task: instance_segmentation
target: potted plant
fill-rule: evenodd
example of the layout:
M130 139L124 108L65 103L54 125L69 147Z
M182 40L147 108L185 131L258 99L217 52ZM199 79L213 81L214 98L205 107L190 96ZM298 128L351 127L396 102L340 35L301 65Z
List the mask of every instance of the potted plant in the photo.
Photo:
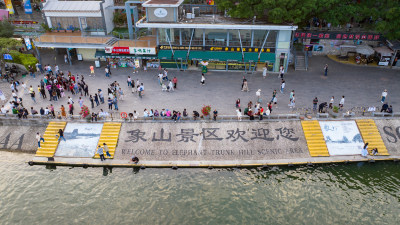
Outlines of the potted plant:
M209 117L211 110L211 106L207 105L205 106L203 106L201 110L202 113L204 118L209 118Z
M90 116L87 116L91 113L90 112L87 106L85 105L84 104L81 108L81 110L80 114L82 118L83 119L87 118L85 119L90 120Z
M337 106L333 106L332 112L331 110L330 112L331 116L335 118L339 116L339 107Z

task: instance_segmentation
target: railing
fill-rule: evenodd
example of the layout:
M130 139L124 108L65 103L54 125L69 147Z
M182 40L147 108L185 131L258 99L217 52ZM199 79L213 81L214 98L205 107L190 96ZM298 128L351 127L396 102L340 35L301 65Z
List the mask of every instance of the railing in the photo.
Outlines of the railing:
M222 11L218 9L219 8L215 5L207 5L189 4L183 4L182 6L186 13L193 13L192 11L193 7L197 7L199 8L200 14L210 14L221 13Z
M295 62L294 61L295 68L296 70L297 64L297 52L296 48L292 45L292 49L291 47L294 56Z
M78 43L97 44L103 44L107 42L110 38L111 37L102 37L76 36L67 36L59 35L55 34L55 35L48 34L44 34L36 38L35 42L52 43L56 43L54 42L63 43Z
M91 117L83 118L79 115L68 115L66 119L62 117L60 112L56 112L56 117L50 114L46 115L39 115L37 114L33 115L29 114L26 118L19 118L17 114L9 114L0 113L0 118L9 119L19 119L23 120L27 119L44 120L49 120L53 121L55 120L68 121L72 121L76 120L89 122L92 121ZM104 117L103 116L99 116L92 120L95 122L118 121L123 122L146 121L163 122L174 122L173 117L160 117L162 116L154 117L139 117L135 120L133 117L121 118L120 113L109 113L109 115ZM300 115L298 114L278 114L270 115L272 114L262 116L262 119L270 120L279 119L299 119ZM181 117L180 121L213 121L213 116L205 117L201 118L201 117L194 118L193 116L189 116L185 117ZM238 117L235 115L222 115L217 117L216 121L238 121ZM246 115L241 116L241 121L250 121L250 117ZM254 116L254 120L260 120L260 116Z

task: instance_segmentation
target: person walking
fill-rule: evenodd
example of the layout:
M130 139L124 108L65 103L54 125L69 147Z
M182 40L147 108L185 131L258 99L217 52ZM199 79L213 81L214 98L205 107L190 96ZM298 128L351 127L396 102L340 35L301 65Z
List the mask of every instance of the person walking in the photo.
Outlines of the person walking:
M381 98L381 103L384 103L388 93L387 92L386 88L382 93Z
M237 99L235 104L236 108L240 108L240 98Z
M277 92L275 89L272 94L271 102L273 102L275 97L276 97Z
M113 100L114 107L115 108L113 109L118 111L119 110L118 107L118 100L116 96L115 96Z
M130 76L128 76L127 83L128 87L132 87L132 80Z
M106 160L104 156L104 150L99 144L98 146L97 153L99 154L101 161L105 161Z
M99 104L99 98L97 94L98 93L95 93L94 98L94 100L96 104L96 106L99 106L100 102Z
M313 101L313 111L316 111L317 109L318 99L316 96Z
M89 99L91 103L91 108L94 108L94 100L91 94L89 97Z
M294 108L295 106L295 95L294 93L291 99L290 106L290 108Z
M176 88L177 90L177 84L178 80L175 76L172 81L174 85L173 84L175 90Z
M289 99L289 103L293 102L292 101L292 99L294 95L294 91L293 89L290 93Z
M281 81L281 88L280 89L281 93L283 93L285 86L285 81L283 78Z
M103 147L105 152L106 152L107 157L111 157L110 152L109 154L109 149L106 143L103 143Z
M65 142L66 140L64 137L64 131L61 129L59 129L58 134L59 138L58 136L58 141L62 138Z
M113 101L109 96L108 101L108 109L111 110L112 110Z
M109 70L109 68L107 67L105 67L105 75L106 77L110 77Z
M89 75L90 77L93 73L93 77L95 77L94 67L92 64L90 67L90 75Z
M80 108L82 108L84 100L80 97L79 98L78 102L80 106Z
M328 70L328 65L327 63L324 67L324 75L327 76Z
M62 104L60 109L61 111L61 115L65 120L67 118L65 108Z
M36 137L36 138L38 142L38 148L41 148L40 143L41 140L44 144L45 141L43 137L41 136L39 132L37 132Z
M263 69L263 73L262 73L264 80L266 78L267 74L267 65L265 65Z
M257 102L260 103L261 103L261 89L258 89L257 93L256 91Z
M73 113L74 107L72 103L69 103L69 114L72 115L73 115Z
M333 108L334 100L334 96L332 96L330 100L329 107L329 109L332 109Z
M199 82L203 85L205 85L205 78L204 73L202 73L201 82Z
M247 79L244 79L242 87L242 91L250 92L249 91Z
M35 92L34 90L31 94L31 98L34 102L36 105Z
M342 98L339 103L339 107L342 109L344 106L345 100L345 96L342 96Z
M283 79L284 77L284 67L282 66L280 66L279 73L278 79L279 78Z

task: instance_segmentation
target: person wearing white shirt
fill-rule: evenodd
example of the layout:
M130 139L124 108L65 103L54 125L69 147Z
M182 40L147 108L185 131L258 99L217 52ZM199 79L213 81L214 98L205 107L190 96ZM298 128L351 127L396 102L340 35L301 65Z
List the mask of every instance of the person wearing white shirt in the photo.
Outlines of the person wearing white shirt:
M48 115L49 114L49 110L47 106L45 109L45 113L43 114Z
M339 103L339 107L342 108L343 108L345 100L345 96L342 96L342 98Z
M144 111L144 113L143 117L149 117L149 114L146 108Z
M334 100L334 96L332 96L329 104L329 108L332 109L333 108Z
M282 79L281 84L281 91L280 89L281 93L283 93L285 86L285 81L286 80Z
M238 121L239 121L243 120L241 119L242 115L241 110L240 108L236 110Z
M1 108L1 113L6 114L8 111L3 104Z
M169 85L169 89L170 91L174 91L174 89L172 81L170 79Z
M387 96L387 90L386 89L382 92L381 99L381 103L385 103L384 102Z
M140 114L135 111L137 110L134 110L133 117L134 117L134 121L138 119L139 115Z

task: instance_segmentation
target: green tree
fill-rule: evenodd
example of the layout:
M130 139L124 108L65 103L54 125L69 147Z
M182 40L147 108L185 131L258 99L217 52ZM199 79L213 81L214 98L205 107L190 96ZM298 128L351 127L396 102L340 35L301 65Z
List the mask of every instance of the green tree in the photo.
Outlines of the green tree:
M255 16L259 20L274 24L283 24L294 23L300 27L306 25L313 17L317 17L331 23L332 26L344 25L348 23L361 23L365 29L371 30L383 33L388 39L396 39L400 38L400 21L398 17L400 14L400 0L308 0L220 0L216 2L220 10L226 10L229 15L235 18L240 18L251 19Z
M12 26L8 21L2 20L4 21L0 21L0 37L4 37L8 38L13 36L14 30L14 26Z
M21 45L21 42L17 40L9 38L1 38L0 36L0 49L11 49Z

